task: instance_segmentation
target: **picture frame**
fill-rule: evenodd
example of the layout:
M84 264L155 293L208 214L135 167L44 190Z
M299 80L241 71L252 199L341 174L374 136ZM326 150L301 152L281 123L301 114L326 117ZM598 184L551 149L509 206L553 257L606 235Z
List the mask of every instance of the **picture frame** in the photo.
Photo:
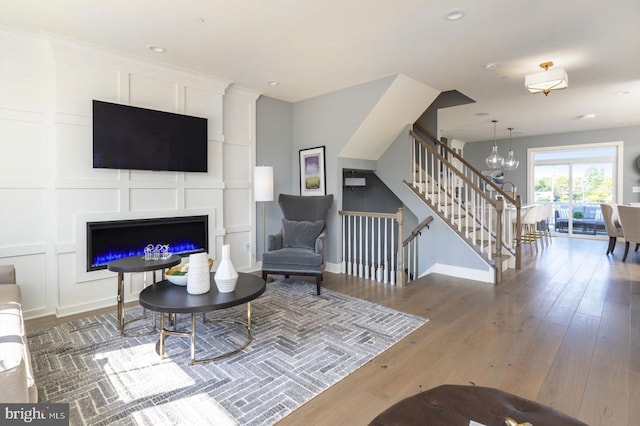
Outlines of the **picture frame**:
M326 195L326 177L325 154L325 145L317 147L299 150L300 178L300 195L305 196L319 196Z

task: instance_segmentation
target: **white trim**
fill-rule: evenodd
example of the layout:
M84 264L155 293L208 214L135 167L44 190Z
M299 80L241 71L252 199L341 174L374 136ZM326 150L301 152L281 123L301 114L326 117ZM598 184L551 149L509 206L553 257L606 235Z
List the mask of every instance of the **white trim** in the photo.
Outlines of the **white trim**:
M481 270L456 266L438 263L435 263L419 277L423 277L433 273L437 273L454 277L494 284L495 274L494 268L491 267L487 270Z

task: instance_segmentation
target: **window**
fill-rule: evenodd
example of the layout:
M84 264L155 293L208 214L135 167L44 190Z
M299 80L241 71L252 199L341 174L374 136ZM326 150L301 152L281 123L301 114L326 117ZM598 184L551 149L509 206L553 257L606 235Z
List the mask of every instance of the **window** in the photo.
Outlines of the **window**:
M600 208L600 203L617 201L621 196L622 180L621 181L622 142L605 143L529 149L528 188L529 203L541 204L550 203L554 205L554 217L552 217L552 226L555 232L573 236L578 235L589 236L606 234Z

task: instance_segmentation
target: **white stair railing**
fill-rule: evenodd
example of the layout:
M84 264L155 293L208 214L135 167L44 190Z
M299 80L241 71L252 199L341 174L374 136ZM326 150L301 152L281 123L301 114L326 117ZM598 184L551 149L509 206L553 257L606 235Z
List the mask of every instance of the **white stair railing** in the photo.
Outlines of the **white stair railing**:
M413 140L412 153L415 166L412 182L405 183L418 195L446 222L489 262L495 265L496 273L496 283L501 282L503 260L509 256L503 255L503 250L515 257L515 267L520 268L520 197L513 198L460 157L458 153L441 143L434 140L435 145L428 143L413 131L410 131Z
M348 211L338 211L342 219L342 254L341 273L399 286L404 286L406 282L406 275L404 269L404 254L401 237L404 215L401 207L396 214Z

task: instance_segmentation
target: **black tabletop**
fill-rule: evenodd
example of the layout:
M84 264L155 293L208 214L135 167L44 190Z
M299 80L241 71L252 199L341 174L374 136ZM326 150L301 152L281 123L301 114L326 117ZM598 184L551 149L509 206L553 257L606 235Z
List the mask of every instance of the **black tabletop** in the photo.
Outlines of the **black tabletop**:
M192 313L213 311L239 305L253 300L263 294L266 288L266 283L258 276L252 274L240 273L235 290L229 293L219 293L215 284L214 272L211 272L211 288L209 292L198 295L188 294L186 286L175 286L165 279L145 288L139 295L139 303L144 307L157 312L180 313Z
M177 265L181 262L181 256L173 254L166 259L150 260L145 260L143 255L122 258L108 263L108 270L115 272L125 272L127 273L151 271L168 268Z

